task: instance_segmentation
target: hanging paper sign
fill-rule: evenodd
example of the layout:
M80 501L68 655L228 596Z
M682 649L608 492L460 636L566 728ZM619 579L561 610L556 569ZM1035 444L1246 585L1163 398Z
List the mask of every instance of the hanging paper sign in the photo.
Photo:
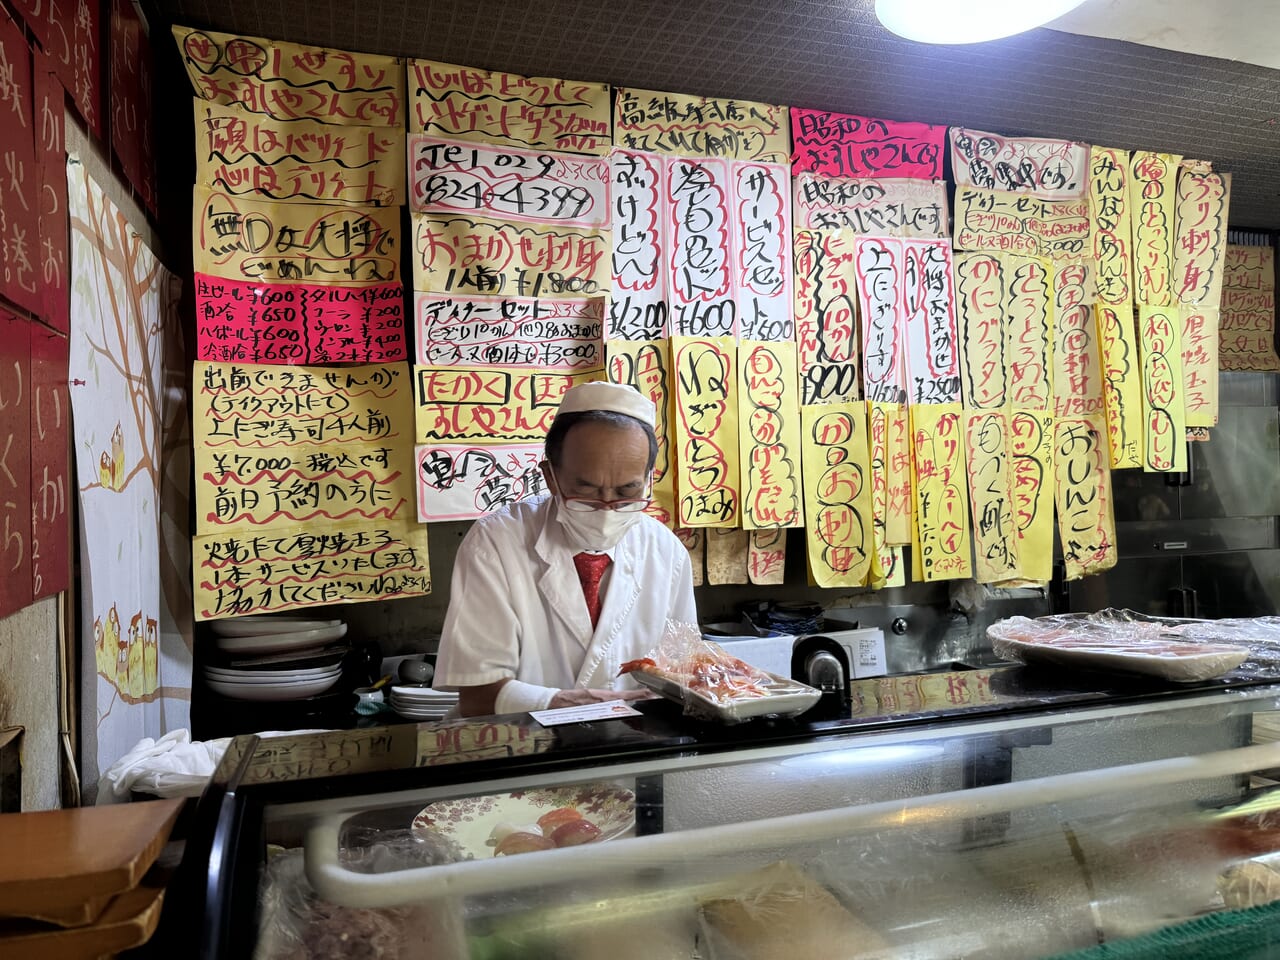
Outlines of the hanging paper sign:
M1218 387L1219 310L1212 307L1181 303L1180 308L1184 402L1187 426L1191 428L1216 426L1218 419L1219 396Z
M1004 324L1009 285L1006 260L1002 256L976 253L958 254L953 255L956 278L956 308L964 400L964 406L973 409L990 409L1004 407L1007 396L1006 338Z
M1143 463L1142 439L1144 435L1140 379L1141 371L1132 308L1126 307L1116 308L1099 303L1095 308L1103 375L1103 390L1110 457L1109 466L1113 469L1142 467Z
M608 84L537 77L477 69L427 60L410 60L409 79L413 105L410 130L453 139L515 147L603 155L611 148L609 103L611 90Z
M195 274L197 356L199 360L244 363L313 364L355 362L376 363L406 360L407 353L403 314L403 289L399 282L348 287L332 285L260 283Z
M414 288L421 291L515 297L592 297L608 293L610 282L609 234L603 230L553 225L520 225L468 217L440 217L424 214L412 215L414 231Z
M672 334L682 336L736 337L738 330L736 306L733 300L730 207L731 186L728 165L721 161L699 161L669 158L666 167L668 289Z
M31 364L30 368L31 538L32 598L37 599L67 590L71 571L68 513L68 497L70 488L70 463L69 442L70 410L68 388L69 345L66 337L32 324L30 331Z
M1096 296L1088 262L1053 262L1053 387L1054 411L1057 417L1095 416L1104 413L1102 365L1092 304Z
M111 0L109 21L110 55L108 59L111 116L110 133L112 149L127 180L149 211L158 215L152 131L152 62L147 30L135 5L124 0Z
M965 413L965 446L972 517L976 580L981 583L992 583L1021 577L1018 531L1014 513L1009 422L1004 411L990 410Z
M32 438L31 335L33 323L0 309L0 618L31 604L33 597L32 530Z
M885 543L892 545L910 544L912 536L911 518L912 514L911 438L907 406L867 401L869 425L869 444L872 474L873 514L878 527L883 527Z
M445 445L417 446L415 452L417 487L418 519L424 522L471 520L546 491L546 484L539 465L544 458L544 444L537 443L493 446Z
M1008 262L1007 311L1005 360L1007 367L1007 395L1009 403L1017 409L1047 410L1052 408L1054 367L1050 280L1050 263L1037 258L1009 257Z
M1186 470L1187 449L1185 444L1186 422L1183 394L1184 388L1182 364L1181 321L1177 307L1143 307L1139 307L1139 340L1142 369L1142 404L1145 432L1143 467L1148 471L1167 472L1182 472Z
M313 606L425 595L432 591L427 549L427 527L417 523L373 524L328 524L272 530L249 537L237 531L195 536L192 548L195 567L194 596L196 618L200 620L283 611Z
M1115 565L1117 559L1111 483L1105 427L1099 418L1057 419L1054 425L1054 476L1059 535L1068 580L1103 572Z
M1048 200L1074 199L1084 197L1089 184L1089 147L1083 143L1039 138L1007 137L996 134L950 127L952 169L957 184L981 189L1030 194Z
M1018 554L1021 578L1036 583L1047 583L1052 577L1054 514L1054 415L1044 411L1014 411L1009 420L1009 447L1014 519L1018 533Z
M855 396L857 388L856 294L858 281L854 264L854 236L846 231L801 231L796 232L794 239L795 313L798 362L802 375L814 364L835 365L839 368L851 368L854 372L839 382L826 383L825 397L807 402L848 399ZM832 395L838 387L850 396Z
M0 150L0 295L31 313L40 314L44 305L44 293L41 287L41 254L39 239L41 200L38 190L39 175L36 160L33 104L35 97L32 81L32 56L21 28L0 9L0 142L3 146Z
M791 154L786 107L732 99L718 99L619 87L615 103L614 134L618 146L629 149L677 155L681 157L712 158L787 163Z
M1090 156L1089 209L1091 222L1093 255L1096 264L1098 301L1118 307L1130 304L1133 298L1131 243L1132 239L1128 177L1130 157L1128 151L1092 146Z
M223 104L237 104L244 109L280 120L312 119L326 123L399 128L404 127L405 69L400 59L199 30L174 25L173 32L195 91L201 98Z
M910 403L951 403L960 401L961 383L958 350L959 345L954 310L953 272L951 248L948 241L903 241L903 315L906 328L906 362Z
M731 164L732 194L733 283L742 340L794 342L791 245L792 234L788 167L777 164L739 162Z
M666 232L666 209L665 160L661 156L614 149L609 160L613 200L612 221L612 295L610 299L608 338L633 341L659 339L667 335L667 275L663 255Z
M589 227L608 226L610 220L609 165L605 159L439 139L425 134L410 134L408 144L410 208L417 212L487 216L495 219Z
M665 339L646 342L626 341L609 341L607 345L608 356L607 371L609 382L631 385L654 403L656 414L655 430L658 446L653 472L653 501L646 511L670 527L674 518L675 486L675 473L671 466L671 443L673 432L671 417L673 386L671 376L669 344Z
M1275 280L1274 249L1269 246L1249 246L1229 245L1227 249L1219 328L1219 365L1222 370L1280 371L1280 362L1275 345Z
M709 528L706 532L706 555L707 583L711 585L748 583L749 531L727 528Z
M234 106L195 99L196 183L228 194L251 196L263 200L361 204L368 206L397 206L405 201L404 133L384 126L334 125L314 120L281 121Z
M739 344L737 357L740 379L738 419L742 501L742 526L747 529L791 527L803 525L803 492L800 482L801 429L795 347L792 343L744 341Z
M37 313L47 325L64 334L70 330L70 300L68 267L69 223L67 204L66 158L64 140L65 92L53 69L51 57L37 53L33 55L35 104L34 126L39 196L39 252L37 258L43 306Z
M1230 194L1230 174L1204 173L1183 169L1178 176L1175 212L1177 228L1174 256L1173 295L1178 302L1204 305L1213 309L1220 301L1226 246L1226 235Z
M910 408L912 439L915 525L912 555L912 579L925 582L972 577L970 534L968 517L969 507L965 477L965 447L962 431L963 412L958 404L924 404Z
M863 382L867 399L888 403L906 403L907 395L904 331L898 319L904 280L904 267L901 242L876 238L857 238L854 243L855 264L861 328Z
M874 543L867 426L863 404L857 402L801 407L807 553L811 580L820 587L856 587L866 584L871 570Z
M750 538L748 556L748 576L750 583L757 585L780 585L784 583L786 552L786 531L782 529L759 529L750 531Z
M673 337L671 341L675 379L675 404L676 412L674 453L679 501L679 524L686 527L737 526L740 512L737 395L735 361L736 346L731 338L695 338Z
M912 122L901 122L792 107L790 112L794 148L794 173L812 172L831 177L875 177L937 180L941 179L946 127Z
M282 281L345 286L399 281L399 209L257 201L197 187L195 192L193 265L196 272L233 280L264 282Z
M16 0L13 4L36 37L64 88L71 96L75 108L97 139L103 136L103 127L100 37L100 2L82 0Z
M873 559L872 579L867 585L874 589L881 589L906 586L906 570L901 546L885 546L881 545Z
M861 235L926 238L947 236L948 205L945 181L939 180L883 179L861 179L828 177L810 173L800 173L794 179L794 209L797 228L830 230L847 229Z
M417 363L431 366L492 364L497 366L576 370L595 370L603 365L601 332L603 327L604 301L600 298L565 300L455 296L451 297L419 292L414 295L416 325Z
M581 374L536 372L520 368L480 367L414 367L416 407L416 439L421 443L503 443L544 441L564 392L577 384L599 379L598 373Z
M677 527L673 531L685 547L690 556L692 572L692 582L695 587L703 585L704 581L704 567L706 536L706 530L699 528L691 528Z
M1140 305L1164 306L1172 302L1173 260L1175 235L1176 180L1181 157L1137 150L1132 155L1129 180L1134 268L1135 302Z
M1090 249L1088 201L1084 199L1052 201L1036 197L1005 192L984 190L967 186L957 186L955 196L954 241L957 250L984 250L1045 257L1080 257Z

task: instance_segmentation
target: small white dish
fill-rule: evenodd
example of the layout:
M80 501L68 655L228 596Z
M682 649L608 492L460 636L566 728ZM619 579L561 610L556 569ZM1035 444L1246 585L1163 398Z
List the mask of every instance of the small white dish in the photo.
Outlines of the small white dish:
M211 628L214 634L223 637L244 637L266 635L274 635L334 627L344 622L338 619L322 620L272 616L247 616L236 618L211 621Z
M327 625L295 631L232 636L219 635L215 639L216 646L222 651L239 655L254 653L265 654L299 650L323 646L346 635L348 626L339 620Z
M339 674L342 669L337 665L281 671L277 670L245 670L207 666L203 670L206 676L226 681L261 682L299 680Z
M259 701L285 701L302 699L323 693L339 681L339 675L299 681L260 684L246 683L228 683L210 678L206 678L209 687L217 693L232 699Z
M452 702L458 700L458 693L454 691L442 691L427 687L395 685L390 688L393 695L400 698L419 700L440 700Z

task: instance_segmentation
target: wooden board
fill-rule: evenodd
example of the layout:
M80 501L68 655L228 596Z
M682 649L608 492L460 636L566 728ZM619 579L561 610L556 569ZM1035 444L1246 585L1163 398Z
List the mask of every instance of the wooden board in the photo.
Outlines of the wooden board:
M10 960L77 960L110 956L147 942L154 932L158 923L165 891L162 886L140 886L114 897L93 925L64 929L52 928L34 921L20 920L0 920L0 955Z

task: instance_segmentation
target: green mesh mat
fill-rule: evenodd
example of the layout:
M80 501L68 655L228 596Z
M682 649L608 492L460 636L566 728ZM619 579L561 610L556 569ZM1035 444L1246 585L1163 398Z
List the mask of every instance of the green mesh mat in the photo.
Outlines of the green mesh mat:
M1193 957L1197 960L1263 960L1280 957L1280 901L1262 906L1213 914L1131 939L1107 943L1057 956L1053 960L1163 960L1178 957Z

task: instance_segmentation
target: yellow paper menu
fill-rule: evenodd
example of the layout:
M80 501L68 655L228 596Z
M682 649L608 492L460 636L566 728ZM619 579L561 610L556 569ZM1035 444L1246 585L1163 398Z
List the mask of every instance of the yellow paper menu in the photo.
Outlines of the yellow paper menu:
M1219 406L1219 336L1220 310L1215 307L1180 303L1182 358L1184 385L1184 403L1188 428L1211 427L1217 425Z
M1039 411L1015 411L1010 419L1009 440L1014 519L1018 532L1021 580L1045 584L1052 578L1054 502L1054 418L1051 413Z
M799 526L803 524L803 492L800 481L801 445L800 408L794 343L741 341L738 348L738 366L741 392L738 399L739 443L742 501L742 527L752 529Z
M963 430L964 412L958 404L916 405L910 408L913 451L913 482L915 517L915 535L912 554L912 579L919 581L962 579L972 576L970 531Z
M782 528L751 530L748 557L748 572L750 583L758 585L779 585L784 582L786 553L786 531Z
M726 98L712 98L629 88L618 88L615 102L614 129L617 145L629 149L691 157L720 158L788 163L791 155L788 109L784 106Z
M973 526L972 530L975 562L975 579L981 583L992 583L1021 577L1018 529L1014 517L1010 462L1009 423L1004 410L965 412L965 448Z
M802 406L802 445L807 549L810 577L820 587L857 587L868 582L874 550L870 469L865 408L860 402Z
M957 327L960 344L963 400L966 407L974 409L990 409L1002 407L1007 401L1007 370L1005 324L1008 284L1006 260L1001 255L986 253L956 253L954 257Z
M1051 264L1047 260L1036 258L1008 257L1007 262L1009 268L1008 277L1005 360L1007 364L1008 403L1021 409L1047 410L1052 408L1054 370L1052 324Z
M1177 173L1181 157L1138 150L1132 155L1129 184L1132 224L1133 268L1135 291L1134 301L1140 305L1168 305L1173 299L1174 240L1176 235L1175 210Z
M1177 181L1176 214L1177 232L1174 257L1173 295L1177 302L1202 305L1215 309L1220 302L1226 254L1228 213L1230 198L1230 175L1182 169Z
M1092 249L1097 271L1098 301L1117 307L1131 304L1133 299L1133 278L1131 210L1128 186L1129 170L1129 152L1093 145L1090 156L1089 207L1091 223Z
M890 545L906 545L912 541L911 511L910 432L906 406L867 400L869 424L869 442L874 500L874 515L884 534L884 543Z
M1055 501L1057 508L1059 532L1068 581L1102 572L1114 566L1117 560L1110 470L1107 463L1106 427L1098 416L1056 420L1054 427L1054 455Z
M647 511L669 527L674 526L675 474L671 461L673 431L671 414L673 393L669 345L667 340L645 341L608 340L606 344L608 378L611 382L631 385L654 403L656 412L655 434L659 445L653 472L653 502Z
M1139 307L1139 340L1142 365L1142 405L1144 424L1144 469L1157 472L1182 472L1186 470L1187 457L1181 334L1182 321L1177 305L1165 307Z
M1143 466L1142 442L1144 434L1142 423L1141 376L1133 311L1129 305L1118 307L1100 303L1094 305L1102 365L1103 387L1110 465L1112 469L1134 468Z
M738 423L736 369L736 345L731 337L711 338L674 337L670 340L675 378L675 442L674 446L679 524L684 527L738 527L741 510L738 445Z

